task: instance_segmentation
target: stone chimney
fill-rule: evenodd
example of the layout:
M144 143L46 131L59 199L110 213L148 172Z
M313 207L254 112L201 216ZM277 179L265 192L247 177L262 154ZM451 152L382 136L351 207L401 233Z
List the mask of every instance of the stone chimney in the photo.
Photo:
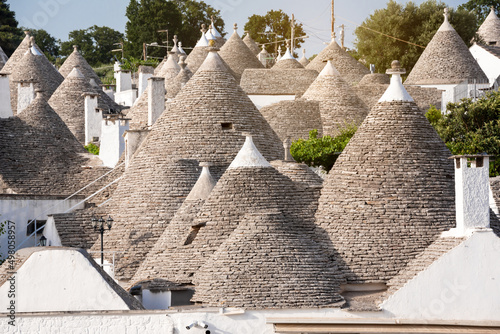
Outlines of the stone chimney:
M455 232L462 236L473 230L489 228L490 224L489 189L489 155L461 155L450 157L454 159L455 169L455 186L456 208L456 216L457 224Z
M148 83L148 79L152 77L154 74L154 68L150 66L139 66L139 85L138 96L140 97L142 93L146 90Z
M85 101L84 105L85 119L85 145L91 142L98 141L101 135L102 111L98 107L98 93L92 92L86 92L82 94Z
M148 134L150 130L128 130L123 134L125 145L125 168L128 168L133 155L137 149L141 144Z
M292 162L296 162L295 161L291 154L291 146L292 142L290 137L286 137L286 138L283 143L284 150L285 154L284 157L284 161Z
M131 72L122 70L119 64L115 63L115 67L114 65L115 70L116 88L117 93L126 91L132 89L132 85Z
M10 91L9 84L9 78L7 74L0 74L0 118L7 118L13 116L13 111L12 111Z
M148 79L148 126L151 127L161 115L165 108L165 79L158 77L152 77Z
M17 83L18 87L17 111L17 114L20 114L25 108L29 106L34 99L35 97L35 82L31 80L27 80L25 81L21 81Z

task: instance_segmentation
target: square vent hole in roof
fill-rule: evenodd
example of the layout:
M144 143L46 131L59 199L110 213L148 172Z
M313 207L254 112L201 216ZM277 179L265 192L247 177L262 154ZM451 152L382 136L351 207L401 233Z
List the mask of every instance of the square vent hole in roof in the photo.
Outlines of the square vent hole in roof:
M234 130L233 123L229 122L222 122L221 125L221 127L223 131L227 131Z

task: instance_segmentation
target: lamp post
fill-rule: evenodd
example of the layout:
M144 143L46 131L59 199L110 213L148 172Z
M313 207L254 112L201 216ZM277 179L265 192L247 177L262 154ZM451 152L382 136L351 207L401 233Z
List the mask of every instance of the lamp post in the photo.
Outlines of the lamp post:
M103 269L104 260L103 249L104 248L103 243L103 237L105 229L105 222L109 230L112 228L113 220L109 215L107 220L104 220L102 216L98 219L96 217L92 217L91 222L94 229L94 231L99 231L101 235L101 268Z
M45 247L46 245L47 238L43 235L42 236L39 241L40 241L40 245L41 247Z

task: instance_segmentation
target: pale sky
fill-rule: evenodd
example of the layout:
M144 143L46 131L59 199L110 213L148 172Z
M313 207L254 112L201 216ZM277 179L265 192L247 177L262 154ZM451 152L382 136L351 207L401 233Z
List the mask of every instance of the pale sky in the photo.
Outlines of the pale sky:
M107 26L124 33L127 20L125 13L129 0L8 0L10 7L16 14L16 18L22 26L39 29L45 29L53 36L65 42L68 38L68 33L73 30L84 29L94 25ZM263 15L271 9L281 9L289 15L294 14L296 19L303 24L306 33L310 36L303 45L306 49L308 57L324 49L324 42L330 41L330 8L331 0L306 0L302 1L286 0L205 0L206 3L220 10L225 23L226 32L232 33L233 24L237 23L239 27L238 34L243 35L243 27L249 16L254 14ZM345 43L346 47L352 47L355 39L354 32L355 28L377 9L381 9L386 7L387 0L335 0L335 26L345 25ZM468 1L448 0L444 2L449 6L454 8ZM419 5L425 0L413 0ZM406 3L406 0L397 0L401 3Z

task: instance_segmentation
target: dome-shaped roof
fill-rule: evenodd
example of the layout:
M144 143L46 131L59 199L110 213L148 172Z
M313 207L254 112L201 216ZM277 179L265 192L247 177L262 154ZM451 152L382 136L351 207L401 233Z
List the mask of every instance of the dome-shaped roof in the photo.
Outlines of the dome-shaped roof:
M54 93L48 102L55 111L61 118L74 135L81 143L85 143L85 98L81 95L84 93L97 93L95 89L91 85L89 80L80 72L79 68L74 68Z
M243 37L243 41L247 46L254 54L254 55L258 55L261 51L261 50L257 44L252 38L248 32L246 32L246 34L244 38Z
M62 76L54 67L43 54L41 55L35 55L31 49L28 49L23 57L14 66L10 79L10 88L12 109L16 114L17 110L17 102L18 90L17 83L21 81L30 81L35 82L35 89L42 90L44 98L48 100L58 87L64 80ZM33 47L35 51L37 49Z
M477 62L472 55L464 42L448 21L447 12L445 10L445 20L425 49L405 81L405 84L414 85L437 84L456 84L468 79L469 80L475 79L481 82L487 82L489 81Z
M168 112L163 113L153 126L150 133L134 156L127 169L114 194L117 199L115 217L116 224L105 239L107 249L129 249L127 257L120 260L116 273L121 278L130 279L145 256L152 248L193 186L199 174L197 161L209 162L213 164L212 173L217 179L234 158L243 142L242 132L248 132L253 134L257 145L266 158L273 160L280 159L283 155L280 140L248 97L238 85L226 66L215 50L212 50L200 68L186 84L173 101L168 104ZM142 224L151 224L152 228L145 233L139 232L136 222L139 218ZM124 239L123 235L131 236Z
M14 69L16 65L26 53L30 47L31 43L33 43L31 36L28 31L25 31L25 36L23 40L13 53L5 64L1 71L2 73L11 74ZM39 53L43 54L35 42L34 46Z
M358 97L349 84L344 81L341 75L332 64L329 60L321 72L302 97L306 99L319 101L321 117L323 124L323 134L333 136L337 135L339 130L354 123L359 126L370 110L359 97Z
M235 29L233 33L229 39L220 50L219 54L225 62L233 71L235 73L238 84L245 69L250 68L263 68L262 64L247 46L241 39L237 32L235 24Z
M74 45L74 50L68 57L63 64L58 70L65 79L73 69L77 66L84 76L89 79L94 79L99 86L101 84L101 80L78 50L76 45Z
M495 45L500 46L500 20L496 14L493 5L489 14L476 33L484 40L487 45Z
M455 225L454 173L453 162L448 158L451 154L436 132L402 86L400 76L394 75L390 86L379 103L373 108L337 160L324 183L316 216L316 223L326 234L332 256L338 257L348 283L385 283L400 271L414 257L439 237L440 233Z
M365 75L371 73L365 66L355 59L339 46L335 40L332 40L330 44L319 53L306 67L308 69L313 69L319 72L321 72L325 65L325 61L332 60L333 65L340 73L346 82L350 84L357 84Z

